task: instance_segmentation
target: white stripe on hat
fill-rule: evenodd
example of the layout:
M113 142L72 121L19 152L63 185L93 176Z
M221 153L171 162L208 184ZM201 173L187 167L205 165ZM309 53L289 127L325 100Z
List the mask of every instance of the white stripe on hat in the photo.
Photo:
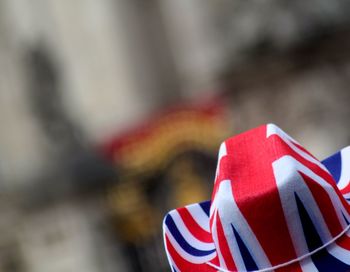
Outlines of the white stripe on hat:
M340 190L344 189L350 182L350 146L345 148L340 151L341 157L341 165L342 165L341 169L341 173L339 181L337 185Z

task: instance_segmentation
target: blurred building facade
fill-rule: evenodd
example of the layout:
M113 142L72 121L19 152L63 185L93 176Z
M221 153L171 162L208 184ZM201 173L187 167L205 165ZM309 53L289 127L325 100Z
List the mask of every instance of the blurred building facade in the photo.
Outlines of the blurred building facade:
M1 20L0 25L2 38L0 46L2 78L1 95L1 113L4 129L0 137L1 154L0 172L4 215L1 222L4 235L1 242L0 265L3 271L75 271L83 269L87 271L126 271L130 270L118 244L108 224L109 212L105 199L104 179L115 178L108 164L90 148L110 134L123 130L153 111L178 99L180 89L172 53L161 20L160 7L156 1L77 1L73 3L41 0L30 3L18 0L1 2Z
M175 81L165 52L155 51L153 44L157 43L162 51L166 50L152 25L161 25L149 20L156 20L160 17L151 13L158 11L151 4L109 0L103 1L78 1L74 3L51 1L1 1L1 73L2 77L1 96L1 114L4 126L1 135L1 158L0 171L4 216L1 221L3 232L1 264L2 271L105 271L128 270L122 256L118 257L118 244L113 244L116 240L106 236L109 232L103 230L109 227L106 221L108 210L105 205L104 194L98 190L102 185L106 168L89 147L91 143L96 143L107 134L126 127L157 107L170 101L176 94ZM149 31L154 31L153 36L148 39ZM96 169L101 164L102 170Z
M349 20L350 4L345 0L332 1L314 0L307 3L303 1L207 1L199 0L159 1L121 0L85 1L5 0L0 2L0 115L2 128L0 134L0 192L1 214L0 271L129 271L128 265L107 221L111 212L106 205L104 190L116 177L113 167L95 152L94 145L142 120L156 110L183 100L198 100L216 94L224 95L230 105L231 118L226 125L238 132L266 122L275 122L294 136L321 158L350 143L350 132L345 124L350 116L348 87L350 82L349 47Z

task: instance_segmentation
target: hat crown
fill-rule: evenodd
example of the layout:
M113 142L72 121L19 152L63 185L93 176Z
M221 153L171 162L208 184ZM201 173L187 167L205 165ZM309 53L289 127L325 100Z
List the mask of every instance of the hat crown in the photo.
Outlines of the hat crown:
M249 131L227 140L220 147L218 164L212 199L210 214L210 228L218 255L221 267L234 271L247 269L253 270L258 267L268 268L295 260L325 245L344 232L349 224L349 207L336 185L334 180L326 168L314 157L294 140L275 125L269 124Z

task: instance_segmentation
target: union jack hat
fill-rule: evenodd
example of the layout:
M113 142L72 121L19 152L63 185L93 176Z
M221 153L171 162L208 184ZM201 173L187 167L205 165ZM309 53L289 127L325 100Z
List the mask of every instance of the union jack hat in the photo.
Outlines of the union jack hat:
M350 147L345 148L322 162L318 160L297 142L275 125L269 124L254 129L231 138L222 143L219 151L217 168L211 201L194 204L170 211L166 216L163 224L165 248L172 272L255 271L308 271L332 271L341 272L350 271L350 187Z

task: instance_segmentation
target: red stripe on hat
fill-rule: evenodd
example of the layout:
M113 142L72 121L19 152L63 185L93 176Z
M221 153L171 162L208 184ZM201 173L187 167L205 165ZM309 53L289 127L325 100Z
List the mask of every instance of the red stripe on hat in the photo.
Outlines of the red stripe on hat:
M336 211L330 198L328 194L324 189L308 176L302 173L300 173L300 174L309 188L313 196L316 201L316 203L320 203L323 205L318 205L318 206L329 229L333 237L337 236L338 235L343 231L343 228L340 222Z
M350 251L350 237L345 234L340 237L340 238L336 240L336 244L345 249L349 251ZM349 253L350 255L350 252Z
M238 207L245 218L273 266L280 264L297 257L289 232L272 168L272 162L277 158L272 158L271 154L275 153L274 146L270 139L266 139L266 125L254 130L254 133L244 133L226 142L227 150L231 160L226 163L222 160L222 169L227 176L222 178L231 180L232 190L234 197ZM262 198L257 195L265 194L269 197ZM255 166L248 169L247 165ZM269 213L270 209L274 213Z
M186 260L182 257L179 254L173 246L169 240L167 235L165 235L166 243L166 248L173 261L179 270L181 270L177 272L190 272L194 271L199 272L216 272L217 270L204 263L202 264L194 264Z
M342 194L346 194L350 193L350 181L349 183L345 188L341 189L341 192Z
M219 267L220 267L220 262L217 254L214 259L210 261L210 263L215 265Z
M293 145L294 145L299 149L307 154L316 160L318 160L317 158L302 146L296 142L295 141L291 141Z
M277 141L284 146L285 151L277 150L276 151L276 156L279 157L285 156L286 152L302 164L314 172L332 186L334 191L335 191L343 205L346 210L350 213L350 207L346 200L345 199L342 194L343 192L340 191L336 184L336 182L330 173L329 173L323 169L317 164L310 161L306 159L300 155L291 148L277 135L272 135L274 136L270 136L271 140Z
M220 251L226 265L227 269L231 271L235 271L237 270L236 265L233 258L233 254L231 254L231 252L227 242L226 239L220 218L219 214L217 214L217 218L216 216L217 222L216 221L217 228L218 240Z
M186 207L178 209L177 210L178 212L188 230L189 230L194 237L203 242L208 243L212 243L213 241L212 237L210 232L208 232L202 228L192 216L191 214ZM208 219L208 226L209 224L209 217Z

